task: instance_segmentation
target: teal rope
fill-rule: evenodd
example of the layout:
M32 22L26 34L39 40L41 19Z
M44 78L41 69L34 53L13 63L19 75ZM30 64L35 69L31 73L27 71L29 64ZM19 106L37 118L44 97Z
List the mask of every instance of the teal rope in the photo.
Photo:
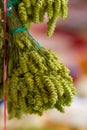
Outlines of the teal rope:
M7 3L7 8L14 6L12 5L17 6L18 2L18 0L12 0L8 2Z
M31 34L27 31L28 33L28 37L29 35L30 40L33 40L35 44L36 44L38 48L40 48L40 44L33 38Z
M13 34L21 32L27 31L27 28L22 27L18 27L20 28L17 28L11 31L11 34Z
M18 0L11 0L14 6L17 6L19 2Z
M13 5L12 1L8 1L10 2L7 2L7 8L14 6Z
M7 2L7 16L10 16L12 11L12 6L14 5L16 8L18 4L18 0L10 0L12 1Z
M9 33L14 34L26 31L27 32L30 39L30 40L34 41L34 43L38 46L36 47L40 48L40 44L35 40L29 32L27 28L23 27L18 27L20 28L17 28L11 31L11 32Z

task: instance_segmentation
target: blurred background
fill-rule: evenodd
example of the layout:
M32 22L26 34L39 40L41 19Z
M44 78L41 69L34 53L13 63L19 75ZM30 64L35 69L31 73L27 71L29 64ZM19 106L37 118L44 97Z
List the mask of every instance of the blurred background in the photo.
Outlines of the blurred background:
M69 12L68 17L67 19L63 21L64 20L59 19L57 24L56 29L53 35L50 39L46 36L46 31L47 27L45 22L42 24L37 24L39 25L32 24L32 26L30 30L30 32L39 43L43 46L48 49L54 50L57 54L61 62L62 61L71 71L71 76L73 77L75 86L77 90L77 94L71 106L72 107L66 108L65 114L62 114L55 110L52 110L45 112L43 116L41 117L34 115L22 116L24 117L20 120L15 119L11 120L12 121L7 120L7 130L87 130L87 0L70 0L69 5ZM4 129L3 128L3 103L4 102L0 101L0 130Z

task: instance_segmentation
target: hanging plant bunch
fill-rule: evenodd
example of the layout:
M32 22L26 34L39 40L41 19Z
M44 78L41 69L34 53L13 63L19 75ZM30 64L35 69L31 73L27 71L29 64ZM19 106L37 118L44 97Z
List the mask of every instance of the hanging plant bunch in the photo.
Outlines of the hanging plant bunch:
M5 87L7 96L7 104L9 116L10 119L14 117L20 118L22 114L35 114L42 115L45 110L47 110L55 108L60 112L64 112L64 110L65 106L69 106L71 104L73 97L75 94L75 90L72 79L69 75L69 70L61 63L59 61L56 55L53 51L49 50L47 50L39 45L35 39L23 28L18 16L14 8L12 8L11 13L11 15L6 19L8 19L7 23L9 31L10 32L12 37L11 42L11 43L8 55L8 75L7 82Z
M42 115L45 110L47 110L55 108L60 112L64 112L65 107L70 105L75 94L75 88L73 84L73 80L69 74L70 73L67 67L64 66L64 64L60 62L57 56L53 51L45 49L44 47L41 47L39 43L32 37L28 31L28 29L26 28L28 24L33 23L31 22L36 23L43 22L45 13L47 13L48 17L48 36L52 35L55 28L58 17L61 16L64 18L67 16L67 5L68 1L62 0L20 0L22 1L14 0L7 0L7 32L9 36L9 38L7 48L8 61L7 76L6 85L5 83L4 89L6 93L7 101L7 108L9 116L9 120L15 117L20 119L23 114L35 114ZM0 24L1 29L0 36L0 65L2 66L0 69L0 99L2 99L3 95L3 61L3 27L1 23ZM0 5L1 7L3 3L1 1Z
M0 10L0 99L4 98L3 97L3 38L4 40L3 31L3 26L1 12L1 8Z
M60 16L64 19L66 18L68 13L68 9L67 4L68 4L68 0L21 0L21 1L18 6L18 10L19 16L22 22L22 23L24 26L29 28L30 23L39 23L44 21L44 17L47 12L48 20L48 24L47 22L48 26L47 33L48 36L52 36L53 33L55 29L57 21Z

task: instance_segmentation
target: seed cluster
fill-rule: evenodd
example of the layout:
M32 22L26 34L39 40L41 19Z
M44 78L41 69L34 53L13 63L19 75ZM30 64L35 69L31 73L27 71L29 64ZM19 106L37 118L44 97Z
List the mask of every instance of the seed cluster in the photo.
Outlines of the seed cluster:
M64 6L67 5L67 0L66 1L62 0L29 0L22 0L22 1L18 6L18 10L16 10L14 6L13 8L12 6L11 13L7 18L7 32L9 36L7 47L8 61L7 76L7 80L5 86L3 87L3 33L3 25L1 21L0 24L0 99L4 98L3 97L3 88L4 88L6 92L7 100L7 108L9 116L9 120L15 117L20 119L23 114L35 114L42 115L45 110L56 108L58 111L63 112L66 106L70 106L71 103L76 91L71 77L69 74L70 72L67 67L65 67L63 63L60 62L57 56L53 51L45 49L45 48L40 46L38 42L23 28L23 24L31 23L30 22L26 20L28 19L32 22L36 22L36 23L40 22L44 20L44 13L47 12L49 20L48 25L48 34L51 35L55 27L54 24L57 20L57 15L60 14L63 18L67 15L65 15ZM18 12L19 10L19 15L18 17Z
M74 88L72 79L69 74L69 70L61 63L60 64L59 60L54 52L50 50L48 50L42 47L39 48L37 42L26 32L20 32L12 35L11 43L8 55L9 55L8 59L8 77L7 82L5 87L7 95L7 104L9 116L10 119L14 117L19 118L20 118L23 113L26 114L35 114L42 115L45 110L56 108L58 111L63 112L65 107L70 105L75 94L75 88ZM8 17L8 27L10 31L16 28L21 25L20 21L13 7L12 11L12 15Z
M47 35L50 37L53 33L55 29L57 21L60 16L64 19L67 17L68 9L67 5L68 1L69 0L21 0L21 1L18 6L18 10L19 16L22 22L25 27L29 27L31 22L35 23L39 23L44 21L44 17L47 12L48 19L48 21L47 25L48 23Z

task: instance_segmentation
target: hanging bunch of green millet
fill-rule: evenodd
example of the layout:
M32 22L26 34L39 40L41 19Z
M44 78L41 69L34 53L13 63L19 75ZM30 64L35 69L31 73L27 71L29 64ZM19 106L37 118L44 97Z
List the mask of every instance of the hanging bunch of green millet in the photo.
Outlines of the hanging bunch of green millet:
M64 19L67 17L68 12L68 8L67 6L68 0L22 0L21 4L20 2L18 6L18 10L19 16L22 22L25 27L29 27L31 22L35 23L39 23L44 21L44 17L47 12L48 19L48 23L47 23L48 25L47 34L49 37L52 36L53 33L55 29L58 18L61 17Z
M7 95L7 104L9 116L10 119L16 117L16 118L20 118L23 114L35 114L42 115L45 110L56 108L58 111L63 112L65 107L70 105L75 94L75 87L74 87L72 78L69 75L69 70L61 63L60 62L57 56L53 51L49 50L46 49L40 46L37 42L29 33L25 31L26 32L19 32L12 35L11 43L8 55L8 75L7 82L5 87ZM10 31L11 31L18 27L22 26L20 21L13 7L12 11L12 15L8 17L8 27ZM15 24L16 20L18 22Z
M39 69L39 65L42 64L37 60L36 55L35 56L34 54L32 58L31 52L33 54L36 52L32 51L31 50L30 55L28 54L21 55L22 57L21 62L19 62L18 67L14 67L13 70L13 71L9 78L8 76L6 87L7 98L8 106L8 110L9 116L10 118L17 117L17 118L21 117L23 113L26 114L35 114L42 115L44 111L50 109L57 108L58 111L63 112L64 112L64 107L70 105L75 94L75 88L74 88L72 79L69 75L69 71L62 63L58 62L57 65L57 69L54 68L50 69L51 67L51 61L48 67L45 63L44 66L45 69ZM40 57L40 56L37 52L37 55L39 55L40 59L44 58L46 64L46 62L47 62L44 57ZM48 62L51 60L50 57L49 58ZM44 55L47 57L48 57L48 55ZM26 56L27 58L25 59L24 57ZM51 52L50 55L51 57ZM38 61L38 66L37 64ZM33 62L34 60L34 64Z
M63 11L62 5L68 5L61 0L59 1L53 0L47 1L43 0L23 0L21 4L19 1L18 10L15 10L14 6L13 8L12 6L11 13L7 18L7 32L9 35L10 40L9 38L7 49L8 58L7 79L6 84L4 88L6 92L7 100L7 108L9 116L9 120L15 117L20 119L23 114L36 114L41 115L43 114L45 110L56 108L58 111L63 112L66 106L70 106L71 103L76 91L71 76L70 77L68 68L63 65L59 60L57 56L53 51L45 49L45 48L40 46L38 42L33 38L25 28L23 28L22 20L22 18L18 16L18 11L20 11L20 15L25 19L30 16L34 16L35 17L30 17L30 21L32 22L34 21L38 21L39 12L40 10L42 14L41 16L44 16L44 12L45 11L41 11L42 8L46 9L48 13L49 20L48 24L50 28L50 20L54 21L52 23L56 21L57 15L55 15L59 9L57 11L57 4L61 3L61 8ZM1 50L0 51L1 55L0 56L2 55L0 64L1 64L3 71L3 46L1 46ZM27 10L28 16L21 12L23 9L24 12L24 5L26 5ZM2 100L3 92L3 87L1 87L0 85L0 91L1 93L0 96ZM37 12L35 15L31 15L33 10ZM1 77L1 85L3 86L3 78ZM64 11L59 15L63 16L64 12ZM1 72L0 75L3 75L3 72ZM42 21L44 17L42 17L41 17ZM23 30L21 31L17 31L21 29ZM28 4L26 4L26 1L27 1ZM52 29L55 26L53 25ZM33 9L32 11L31 9L32 7ZM25 24L26 21L23 22ZM36 10L37 8L38 7L37 11ZM50 9L53 8L53 10ZM55 11L56 13L53 12ZM21 11L20 10L21 7Z

